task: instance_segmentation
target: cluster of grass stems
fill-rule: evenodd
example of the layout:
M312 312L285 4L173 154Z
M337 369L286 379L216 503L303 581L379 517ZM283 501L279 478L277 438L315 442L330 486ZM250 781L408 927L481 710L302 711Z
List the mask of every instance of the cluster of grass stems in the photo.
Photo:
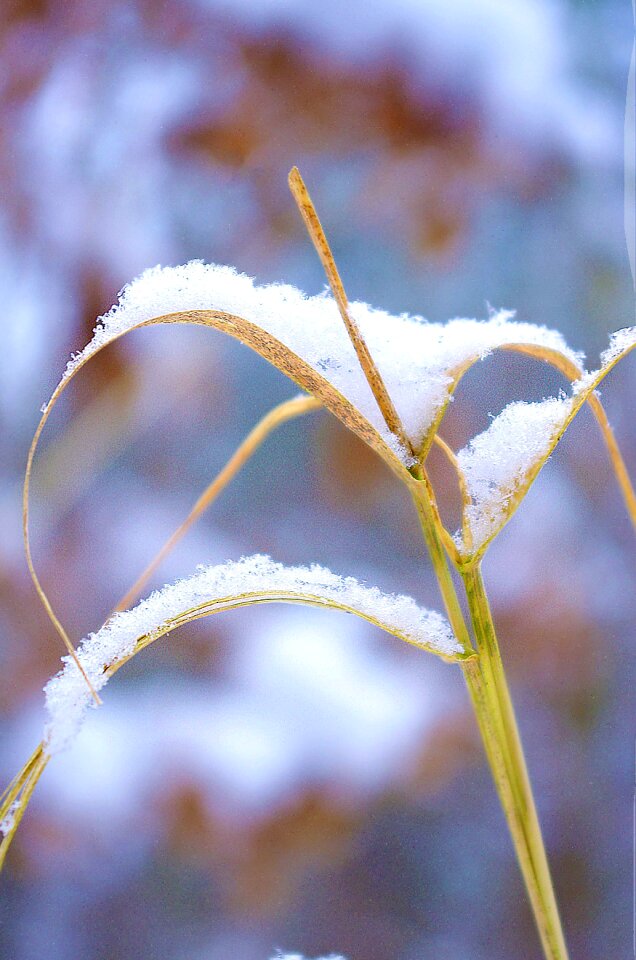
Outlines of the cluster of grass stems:
M514 845L546 960L567 960L568 954L516 719L480 566L488 542L472 553L467 508L471 501L455 455L439 434L442 410L421 450L414 451L381 376L349 308L345 291L316 211L298 171L294 167L289 178L291 191L325 270L333 294L364 374L388 427L414 459L416 465L399 473L399 479L408 486L451 627L463 651L456 659L462 670L493 779ZM327 406L351 426L352 411L337 406L343 398L326 397L324 389L315 396L299 396L274 408L255 426L208 488L203 492L184 521L115 608L118 612L132 605L168 553L234 477L271 432L289 420ZM4 822L5 835L0 845L1 866L36 785L50 758L42 741L6 790L0 805L0 821ZM433 444L438 445L455 470L462 504L463 550L442 524L425 461ZM138 638L132 655L109 666L105 671L109 676L151 642L184 623L215 612L253 602L300 601L291 595L245 596L237 598L222 598L206 606L184 611L167 621L160 631ZM574 408L572 415L587 401L598 422L632 522L636 527L636 498L628 473L598 395L589 389ZM29 542L29 486L35 448L47 417L59 394L58 388L40 423L30 450L24 488L24 539L29 570L39 596L70 654L76 657L73 646L55 614L34 570ZM305 369L301 377L296 368L247 323L236 333L237 318L214 313L212 326L224 329L253 346L305 387L313 385ZM519 344L506 346L549 363L573 383L581 372L565 355L541 346ZM510 513L527 491L545 461L532 470L509 508ZM152 322L203 322L193 315L171 315ZM470 365L453 371L455 387ZM462 609L462 595L468 615L468 623ZM322 605L339 606L326 600Z

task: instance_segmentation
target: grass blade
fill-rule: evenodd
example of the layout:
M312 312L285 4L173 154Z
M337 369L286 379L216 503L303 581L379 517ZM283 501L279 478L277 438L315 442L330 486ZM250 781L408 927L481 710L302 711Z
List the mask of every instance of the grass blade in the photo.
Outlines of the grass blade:
M323 228L313 203L298 168L293 167L288 178L289 186L309 235L321 261L346 329L368 383L389 430L397 437L406 451L414 458L413 448L379 371L357 324L350 311L347 297L332 253Z
M321 403L313 397L301 396L284 402L271 410L258 423L239 446L223 468L197 500L186 518L167 540L133 585L119 601L114 612L126 610L139 597L145 585L160 565L198 519L209 507L261 445L274 429L291 419L321 408Z

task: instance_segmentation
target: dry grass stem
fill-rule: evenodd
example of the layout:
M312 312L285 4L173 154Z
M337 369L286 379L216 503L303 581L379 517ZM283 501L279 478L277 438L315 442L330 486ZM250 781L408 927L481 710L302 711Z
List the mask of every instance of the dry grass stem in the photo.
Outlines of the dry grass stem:
M156 570L199 518L204 513L271 433L276 428L289 420L321 408L322 404L312 396L299 396L284 402L271 410L256 425L239 446L223 468L197 500L186 518L167 540L134 584L120 600L113 612L125 610L140 596L141 592Z
M75 662L86 682L96 703L101 703L100 699L77 656L75 649L63 626L56 615L46 593L42 587L33 564L30 542L29 521L29 502L30 484L34 457L38 442L47 417L46 412L39 423L30 448L27 461L23 491L22 514L23 537L27 566L37 594L48 616L56 631L62 640L68 652Z
M464 474L460 467L456 456L454 452L437 432L434 437L434 443L444 454L453 468L457 478L462 502L462 539L464 544L469 551L472 549L472 536L469 524L467 523L466 508L471 505L472 501L466 482ZM455 548L453 556L458 566L460 562L459 554Z
M399 439L405 450L415 458L413 448L387 389L356 322L351 313L345 291L323 228L305 184L298 169L293 167L288 178L289 186L309 235L321 261L343 321L367 381L389 430Z

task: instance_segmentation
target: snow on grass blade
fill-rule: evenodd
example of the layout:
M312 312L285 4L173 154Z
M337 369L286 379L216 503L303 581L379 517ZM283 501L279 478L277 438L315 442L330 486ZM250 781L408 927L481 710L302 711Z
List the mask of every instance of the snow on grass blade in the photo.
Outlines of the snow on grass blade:
M118 304L107 314L99 319L92 339L68 364L61 383L52 398L57 399L58 392L91 356L129 331L145 326L168 323L204 325L228 334L253 349L315 397L381 455L394 471L403 476L412 461L398 439L388 430L344 329L334 301L325 296L309 298L292 286L281 284L259 286L230 267L204 264L196 261L180 267L149 269L123 290Z
M52 606L35 570L30 543L30 485L34 459L42 432L59 398L77 372L104 346L136 327L165 323L206 325L227 333L254 349L307 390L380 454L394 472L404 480L411 480L400 457L405 456L398 439L387 434L384 440L374 427L320 374L284 345L255 324L233 315L206 310L192 311L152 317L153 310L166 302L167 293L158 282L156 290L153 277L159 278L166 272L156 268L145 273L137 283L143 289L140 302L124 291L119 305L99 321L89 344L70 361L60 382L43 410L28 453L23 492L23 536L28 569L36 591L55 629L72 657L76 658L74 647ZM234 278L238 281L238 290L254 290L252 281L229 268L210 268L225 279ZM185 289L188 285L180 274L188 268L178 268L170 275L177 280L176 289L168 283L170 294L188 300ZM203 267L201 263L189 264L196 276ZM297 300L303 300L303 295L289 287ZM194 293L190 289L190 295L201 296L194 282ZM91 680L85 675L84 681L91 689ZM99 705L96 689L90 690ZM76 662L80 672L84 669ZM143 316L150 312L150 319Z
M594 392L613 367L636 346L636 327L623 329L612 335L609 348L601 355L602 367L584 375L572 385L572 396L546 399L538 403L515 402L508 405L492 422L486 431L471 440L469 444L456 455L473 503L466 508L466 518L472 540L472 548L464 547L472 563L479 558L492 540L512 516L565 431L584 404L594 399Z
M571 382L578 380L584 373L584 355L570 349L559 332L531 324L511 321L513 314L509 311L502 311L492 315L487 324L481 323L481 346L479 350L466 355L457 366L449 370L449 382L445 399L440 404L423 441L419 456L422 461L426 458L452 398L465 375L480 361L499 351L518 353L546 363L558 370ZM452 330L454 324L462 324L468 333L471 325L478 321L453 321L447 327ZM473 340L468 341L472 348L477 346Z
M296 603L329 608L355 614L398 638L435 654L448 661L462 661L474 656L473 650L465 652L442 615L420 608L411 597L383 593L350 577L343 578L322 567L285 567L264 556L258 555L216 566L201 567L193 577L169 585L154 593L130 610L114 614L101 629L85 638L77 650L78 661L96 689L101 689L126 662L155 640L184 624L225 610L261 603L279 602ZM48 717L43 740L0 798L0 869L39 779L51 757L69 744L80 729L88 708L93 703L90 691L74 659L70 655L63 658L63 669L47 683L45 689Z
M636 529L636 494L619 447L598 394L592 392L587 397L587 401L601 431L616 478L633 525ZM529 339L524 342L502 342L491 351L500 350L518 353L546 363L561 373L572 385L586 375L582 363L582 356L569 351L565 352L537 342L533 343ZM434 440L448 405L447 401L440 409L420 454L421 461L425 459ZM453 381L449 389L448 402L466 373L483 357L473 356L459 369L453 372ZM618 338L629 335L629 329L613 334L611 350L615 349L620 342ZM604 363L609 356L609 349L602 357ZM470 529L467 537L470 541Z
M488 429L472 439L467 447L460 451L457 456L459 467L464 476L472 504L466 507L465 514L474 550L479 552L495 535L509 516L516 492L520 489L536 464L544 462L551 450L552 438L562 429L572 406L572 400L567 398L551 398L537 403L515 402L510 404L493 420Z
M150 643L181 625L223 610L253 604L278 601L328 607L358 615L393 635L451 661L464 659L466 655L452 633L445 619L439 613L423 610L410 597L385 594L350 577L343 578L322 567L285 567L264 556L257 555L217 566L203 567L192 577L164 587L130 610L115 614L102 628L84 639L77 651L80 662L95 688L100 690L121 665ZM76 664L71 657L64 657L64 669L49 681L45 688L49 719L45 733L45 750L49 755L57 752L69 743L79 728L91 701L90 693Z
M92 341L68 363L67 377L100 348L133 328L157 322L186 322L212 325L247 343L315 396L393 465L410 465L409 458L395 436L389 432L342 322L335 301L327 296L308 297L291 285L277 284L261 286L232 268L195 261L179 267L149 269L123 290L118 304L98 322ZM540 326L513 321L511 312L494 313L487 321L456 319L446 324L428 323L420 317L394 316L359 302L348 305L415 450L420 449L439 411L447 401L456 370L508 343L525 343L560 352L580 366L581 355L572 351L559 333Z

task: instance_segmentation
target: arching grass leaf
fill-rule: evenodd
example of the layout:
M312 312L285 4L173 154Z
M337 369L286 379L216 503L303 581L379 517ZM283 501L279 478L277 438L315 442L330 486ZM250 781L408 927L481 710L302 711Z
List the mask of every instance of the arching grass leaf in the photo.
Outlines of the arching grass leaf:
M599 396L593 390L586 399L601 431L615 476L619 485L628 512L633 525L636 529L636 494L619 447ZM581 356L570 351L564 351L540 342L530 342L529 338L527 342L502 342L486 355L498 350L519 353L547 363L560 372L573 384L579 381L586 373L581 361ZM453 373L448 399L440 409L431 428L421 455L425 458L432 443L435 439L449 402L464 376L483 356L474 355ZM470 547L470 528L464 530L464 542Z
M486 431L474 438L456 457L473 502L466 510L466 519L470 529L472 545L464 544L465 562L473 563L481 557L490 543L512 516L569 425L585 403L594 398L594 392L613 367L636 346L636 326L619 331L612 336L609 348L601 356L601 369L586 374L573 384L572 395L546 399L538 403L511 403L492 422Z
M151 643L187 623L223 611L256 604L277 602L302 604L333 609L357 615L394 636L451 662L464 660L475 654L465 652L440 614L422 609L410 597L383 593L350 577L343 578L320 566L287 567L259 555L216 566L203 567L192 577L164 587L130 610L117 613L99 630L87 637L78 648L77 655L82 671L71 655L63 658L64 668L44 687L49 717L42 742L6 791L0 804L0 829L4 835L0 848L0 866L36 784L50 757L68 745L79 730L92 700L84 679L86 674L95 690L101 690L112 676L128 661Z

